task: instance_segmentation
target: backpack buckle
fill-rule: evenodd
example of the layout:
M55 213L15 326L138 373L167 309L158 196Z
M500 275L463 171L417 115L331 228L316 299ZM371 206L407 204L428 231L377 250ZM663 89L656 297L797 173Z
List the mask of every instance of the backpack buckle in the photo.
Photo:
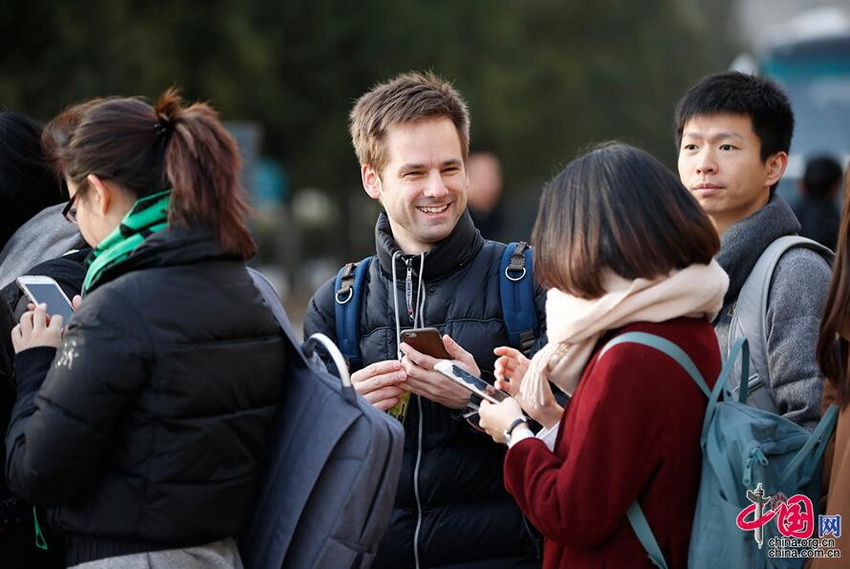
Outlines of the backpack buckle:
M526 266L525 251L530 246L525 242L519 242L512 253L510 259L509 263L506 267L504 273L506 277L509 281L516 282L522 280L527 274Z
M347 263L344 267L340 280L340 287L335 293L334 297L337 304L344 305L352 299L354 293L353 286L355 278L354 271L357 263Z

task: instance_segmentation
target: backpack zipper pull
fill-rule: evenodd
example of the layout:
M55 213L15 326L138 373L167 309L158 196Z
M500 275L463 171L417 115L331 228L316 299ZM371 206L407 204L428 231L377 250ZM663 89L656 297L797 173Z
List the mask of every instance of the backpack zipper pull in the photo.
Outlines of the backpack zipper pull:
M39 523L35 506L33 506L34 534L35 532L35 544L37 548L44 550L48 550L48 546L46 540Z
M745 487L749 487L752 480L752 469L755 462L757 461L764 466L768 464L768 460L759 447L752 447L749 452L747 460L744 469L742 482Z

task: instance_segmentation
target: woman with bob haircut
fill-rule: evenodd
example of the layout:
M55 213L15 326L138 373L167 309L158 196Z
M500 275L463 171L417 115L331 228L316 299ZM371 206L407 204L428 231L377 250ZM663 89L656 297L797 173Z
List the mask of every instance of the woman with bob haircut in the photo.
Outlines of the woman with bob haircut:
M670 357L651 347L623 342L600 354L600 349L615 337L628 332L648 332L673 342L689 356L710 385L721 369L719 348L711 322L721 306L729 278L712 258L719 248L719 238L701 208L669 170L642 150L623 144L609 142L572 161L544 189L532 238L535 248L534 274L547 291L546 315L549 326L549 343L529 361L512 348L497 347L496 384L513 396L496 405L481 404L481 426L498 442L509 442L504 467L506 487L545 539L544 568L621 567L653 567L625 516L630 505L638 500L670 568L685 568L700 475L701 455L699 440L707 399L685 370ZM572 397L564 410L553 396L550 382ZM524 422L523 410L545 428L535 437Z
M153 107L139 98L97 99L68 108L45 128L44 144L71 195L64 212L93 247L77 309L64 332L61 317L48 315L43 304L24 314L11 334L16 353L17 399L7 437L6 473L13 492L48 511L47 522L63 536L66 566L93 569L119 567L242 568L234 538L245 525L266 453L267 438L283 388L285 340L244 266L256 249L245 223L246 208L238 178L240 163L237 147L211 107L200 102L186 107L174 90L168 90Z

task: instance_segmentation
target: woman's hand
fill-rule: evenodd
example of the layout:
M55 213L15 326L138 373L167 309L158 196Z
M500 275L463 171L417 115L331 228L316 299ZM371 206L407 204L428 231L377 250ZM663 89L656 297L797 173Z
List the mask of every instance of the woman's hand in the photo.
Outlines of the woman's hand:
M43 303L37 306L32 310L26 312L21 316L20 323L14 327L11 334L13 346L16 354L33 347L51 347L58 348L62 345L63 321L61 316L57 315L50 317L46 313L47 306Z
M517 350L509 347L499 347L494 350L495 354L499 356L495 363L496 387L508 393L515 398L523 410L533 419L546 428L553 428L560 420L563 410L555 398L548 380L544 382L544 404L540 406L526 400L520 393L520 388L524 377L529 367L530 360Z
M516 397L523 378L528 369L530 362L521 352L513 348L505 346L494 348L494 354L499 356L495 362L494 369L494 374L496 378L496 386L501 389Z
M496 443L506 443L504 431L517 419L523 416L523 413L518 402L512 398L507 398L497 404L490 403L489 401L483 400L479 407L479 413L480 419L479 424L493 439Z

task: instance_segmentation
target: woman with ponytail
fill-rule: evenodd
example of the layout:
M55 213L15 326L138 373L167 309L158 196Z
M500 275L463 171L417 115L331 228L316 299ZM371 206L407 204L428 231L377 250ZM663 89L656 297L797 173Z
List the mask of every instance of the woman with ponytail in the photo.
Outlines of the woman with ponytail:
M712 258L719 248L719 237L698 204L670 171L646 152L623 144L608 144L574 160L544 189L533 234L535 277L548 290L546 308L549 343L529 361L512 348L497 348L496 384L514 396L496 405L481 403L480 424L496 441L510 444L504 463L505 485L522 510L545 537L543 569L606 567L651 568L652 563L625 517L631 504L638 501L671 569L686 567L691 526L699 484L701 457L699 440L707 399L683 367L659 350L627 341L602 349L608 342L628 332L648 333L672 342L688 355L711 387L720 370L719 348L711 322L719 310L729 282L726 274ZM553 397L550 382L572 397L565 411ZM545 428L535 437L524 422L523 411Z
M64 537L66 566L88 569L150 567L227 568L242 567L233 537L243 529L265 454L266 440L282 390L284 342L276 322L261 300L243 263L256 251L245 222L246 208L238 178L240 163L237 147L211 107L201 103L184 106L176 91L168 90L153 107L137 97L100 99L70 107L46 126L43 142L71 196L64 213L92 246L81 298L76 298L77 311L67 324L47 314L43 305L25 314L11 335L16 350L17 400L7 437L6 473L12 490L26 500L49 509L47 523Z

